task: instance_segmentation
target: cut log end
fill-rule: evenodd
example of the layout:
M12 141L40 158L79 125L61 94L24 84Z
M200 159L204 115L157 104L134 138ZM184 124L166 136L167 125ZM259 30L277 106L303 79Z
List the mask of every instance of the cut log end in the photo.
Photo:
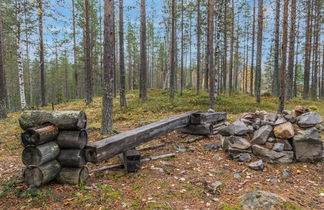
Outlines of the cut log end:
M37 187L41 186L43 178L43 175L40 169L35 166L30 166L30 167L25 169L24 174L24 180L27 185L33 187Z

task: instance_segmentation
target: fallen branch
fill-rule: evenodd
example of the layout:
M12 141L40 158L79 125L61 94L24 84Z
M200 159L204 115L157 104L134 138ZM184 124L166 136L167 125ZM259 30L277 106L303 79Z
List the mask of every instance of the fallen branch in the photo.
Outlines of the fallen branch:
M158 148L165 146L165 144L163 143L160 144L150 145L142 147L136 150L140 151L144 151Z
M152 156L148 158L141 159L141 163L147 162L151 160L155 160L174 157L177 156L173 153L169 153L171 154L167 154L156 156ZM111 169L122 169L124 168L124 164L114 164L116 165L111 165L100 168L95 169L90 171L90 173L99 172L99 171L103 171Z

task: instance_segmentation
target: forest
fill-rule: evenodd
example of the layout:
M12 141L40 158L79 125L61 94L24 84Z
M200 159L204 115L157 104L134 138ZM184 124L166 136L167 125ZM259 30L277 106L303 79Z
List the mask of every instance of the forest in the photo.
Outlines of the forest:
M79 206L86 208L106 207L122 209L178 209L181 205L185 209L241 209L245 204L238 204L237 196L252 189L264 189L279 194L284 209L322 209L324 192L323 173L324 144L322 140L324 132L322 121L324 114L324 59L323 24L323 1L319 0L1 0L0 5L0 129L0 175L1 181L0 200L8 199L8 204L0 204L0 208L10 207L29 208L75 208ZM75 187L55 184L40 189L26 188L16 173L23 165L20 159L21 147L18 133L22 131L18 124L19 115L29 110L84 111L87 115L87 134L91 143L174 116L196 110L211 113L226 112L228 122L210 122L213 132L192 139L192 133L173 131L151 142L165 145L160 151L169 152L176 151L177 158L171 157L164 161L147 163L140 172L133 175L118 171L94 173L95 168L118 162L117 158L90 165L90 181L82 182ZM266 161L266 168L258 169L232 161L239 156L233 156L224 145L224 141L241 135L217 129L231 126L244 119L250 122L250 131L242 135L254 143L259 130L266 125L271 131L261 146L281 154L276 160ZM323 153L306 160L298 156L298 146L293 144L295 137L308 129L316 129L317 149ZM270 143L271 136L277 137L276 126L290 122L290 127L280 128L285 135ZM206 143L211 144L221 141L222 150L206 149ZM314 122L307 126L301 123L303 115L312 115L304 121ZM206 178L204 182L193 174L199 172ZM149 181L153 188L158 189L155 194L145 183ZM275 144L286 147L281 151L273 148ZM247 142L256 156L252 143ZM216 187L214 177L221 182ZM185 149L177 143L186 143ZM240 154L250 153L240 149ZM290 170L289 175L285 176L285 170ZM260 126L255 118L261 118ZM13 158L6 162L8 154ZM309 182L315 184L308 189ZM291 148L286 150L287 141ZM144 156L153 155L147 151ZM214 162L222 162L218 167ZM309 165L303 162L316 162ZM312 144L309 148L316 149ZM273 165L268 162L281 164Z

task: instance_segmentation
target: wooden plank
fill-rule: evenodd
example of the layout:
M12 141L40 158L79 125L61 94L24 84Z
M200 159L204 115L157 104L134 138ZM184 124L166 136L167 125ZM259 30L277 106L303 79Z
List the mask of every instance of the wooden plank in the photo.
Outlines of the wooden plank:
M195 113L191 115L190 120L190 124L196 124L194 125L205 123L212 123L226 120L227 116L227 113L225 112L214 112L212 113Z
M140 145L153 139L166 134L170 132L186 126L189 124L191 115L198 112L196 111L192 111L186 113L163 120L146 125L123 133L118 134L114 136L95 142L88 144L86 148L86 161L96 163L107 159L124 152L130 149Z

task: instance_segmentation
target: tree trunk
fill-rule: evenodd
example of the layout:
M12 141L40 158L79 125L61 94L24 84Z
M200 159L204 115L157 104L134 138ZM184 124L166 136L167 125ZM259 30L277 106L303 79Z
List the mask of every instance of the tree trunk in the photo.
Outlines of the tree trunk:
M224 92L226 91L227 81L227 12L228 0L225 0L224 18L223 24L224 28L223 31L224 45L224 49L223 66L223 79L222 92Z
M323 99L324 99L324 48L323 46L322 55L323 55L322 60L322 70L321 85L321 89L320 93L321 91L320 98Z
M23 132L21 136L21 141L23 146L38 145L43 144L47 142L55 140L59 133L59 132L56 126L52 125L47 125L49 126L42 126L34 128L30 128Z
M283 33L282 44L281 53L282 51L281 60L281 74L280 79L281 77L280 84L280 91L279 100L278 113L282 113L283 109L284 111L285 99L285 93L286 73L286 63L287 53L288 25L288 12L289 0L284 0L284 6L283 25L283 29L282 27Z
M6 118L7 117L6 106L6 91L5 80L4 63L3 52L4 48L3 37L2 16L2 7L0 7L0 119Z
M262 50L263 32L263 0L258 0L258 25L257 42L256 69L255 89L256 98L256 102L259 103L261 102L261 68L262 54Z
M232 95L233 87L233 68L234 50L234 30L235 18L234 13L235 7L234 0L232 0L231 17L232 21L231 22L231 33L230 50L230 57L229 74L229 93L230 97Z
M208 61L209 81L210 79L209 86L209 97L210 101L209 108L214 110L215 104L215 82L214 65L213 61L214 51L213 43L214 27L214 0L208 0L208 34L207 47L208 51L207 55Z
M146 43L146 0L141 0L140 14L141 18L140 37L140 79L140 98L143 100L141 101L146 101L147 99L147 62Z
M75 4L74 0L72 0L72 13L73 29L72 27L73 33L73 47L74 65L73 63L74 74L75 92L75 97L78 98L80 97L79 91L80 89L78 81L78 68L77 53L76 36L76 23Z
M85 159L85 155L84 150L72 149L64 149L62 150L61 150L59 155L57 158L57 159L60 163L62 167L72 167L79 168L83 167L86 163Z
M181 0L181 74L180 91L180 95L182 96L183 89L185 88L185 83L184 66L184 9L183 0Z
M103 62L104 68L104 92L102 108L102 127L101 134L110 134L113 132L112 129L113 100L114 78L114 71L115 59L114 61L115 54L114 35L115 37L114 30L114 0L105 0L104 3L104 58Z
M172 0L172 8L171 27L171 51L170 58L171 62L170 73L170 99L172 99L174 98L175 90L175 77L176 59L176 5L175 0Z
M31 107L33 104L33 92L32 77L32 73L30 67L30 62L29 45L29 34L28 27L29 29L29 24L27 20L28 3L27 0L24 1L25 5L24 11L25 21L25 33L26 41L25 39L26 45L26 68L28 81L29 85L28 84L29 90L29 103Z
M29 166L24 170L23 174L25 183L31 187L38 187L47 183L52 180L56 178L60 171L61 167L58 161L54 160L39 166Z
M319 0L315 0L314 2L315 10L316 15L314 21L314 38L313 47L314 51L313 56L314 60L313 67L313 74L312 87L311 96L312 100L317 100L318 90L318 76L319 50L319 45L320 33L320 29L319 31L320 26L321 12L320 13L321 4Z
M40 66L41 82L40 80L41 86L41 104L42 106L46 106L47 105L46 100L46 93L45 74L45 69L44 52L43 33L43 13L42 0L38 0L38 13L39 31L39 42L40 40L39 47L39 52Z
M85 70L85 74L86 94L86 103L89 104L92 102L92 73L91 54L91 50L90 31L90 15L89 0L84 0L85 20L85 41L84 46L85 64L84 63Z
M297 97L297 85L298 73L298 69L299 61L298 63L299 49L299 21L298 24L296 32L296 39L297 37L296 46L297 44L296 50L296 54L295 52L296 56L295 56L296 58L294 68L294 82L293 93L293 97Z
M308 2L308 4L306 26L305 45L305 51L304 60L305 58L304 65L304 80L303 97L304 99L308 98L309 94L309 90L310 68L310 58L311 50L310 52L311 38L311 9L312 1Z
M87 167L75 168L67 168L63 167L60 172L58 176L57 181L62 184L67 184L76 185L81 183L85 181L89 176L89 172Z
M256 0L253 0L253 17L252 40L252 45L251 60L251 64L250 81L250 94L252 97L254 92L253 90L254 74L254 59L255 55L254 57L255 43L255 24L256 8Z
M296 0L292 0L291 5L290 27L289 44L289 50L288 65L287 82L286 95L286 99L289 100L293 97L293 88L294 80L293 82L294 72L294 56L295 50L295 36L296 30L295 32L296 18Z
M279 44L280 29L279 31L280 23L280 0L276 0L276 8L275 27L275 36L274 57L274 69L272 85L272 95L275 96L279 96L279 54L280 50L279 47L280 42Z
M36 147L30 146L25 148L22 153L22 162L27 166L33 165L35 166L39 166L43 164L52 160L56 159L57 157L60 153L60 149L58 145L54 142L53 141L38 146Z
M200 0L197 0L197 95L201 94L200 93L200 88L201 80L200 75L201 75L200 71L201 63L200 59L201 55L200 51L201 49L200 45L201 39L201 22L200 5ZM191 43L190 46L191 48ZM190 29L191 31L191 28Z
M120 68L120 105L122 108L126 107L126 98L125 94L126 90L126 79L125 70L124 51L124 29L123 24L124 26L123 15L123 0L119 0L119 42L120 50L119 49L120 56L119 60Z
M63 149L83 149L86 145L88 141L88 136L86 130L83 130L79 131L60 131L60 132L57 138L56 142L62 150Z
M31 110L27 110L22 113L19 119L19 123L22 129L27 130L25 129L32 128L38 126L44 125L46 123L51 123L56 126L59 128L57 129L66 130L80 130L85 128L87 123L87 119L86 114L82 111L53 111Z

